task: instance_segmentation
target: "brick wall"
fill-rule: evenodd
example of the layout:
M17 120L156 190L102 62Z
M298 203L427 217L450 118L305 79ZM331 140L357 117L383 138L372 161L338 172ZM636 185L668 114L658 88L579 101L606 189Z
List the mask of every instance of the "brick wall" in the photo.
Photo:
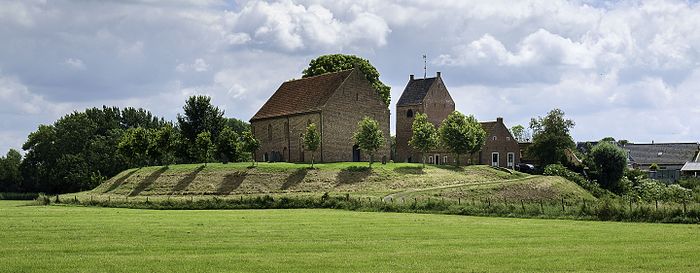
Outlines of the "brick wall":
M327 162L352 161L354 142L352 136L357 128L357 124L365 115L377 120L386 140L386 145L375 153L374 161L380 161L384 155L389 159L390 116L389 109L382 101L378 93L359 70L355 70L329 99L322 110L323 126L322 144L323 148L323 160ZM361 161L369 161L369 156L361 152Z
M520 163L520 145L513 137L508 129L505 125L502 118L498 118L496 124L491 132L487 132L487 137L481 150L478 155L475 155L478 160L479 164L491 165L492 153L498 153L500 167L510 168L507 163L507 157L508 153L513 153L514 159L514 164Z

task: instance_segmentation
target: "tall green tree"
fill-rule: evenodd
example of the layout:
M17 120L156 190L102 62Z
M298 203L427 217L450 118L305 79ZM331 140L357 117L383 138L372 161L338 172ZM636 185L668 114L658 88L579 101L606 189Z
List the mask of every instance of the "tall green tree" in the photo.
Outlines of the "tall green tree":
M422 167L425 168L425 153L429 151L434 149L438 144L438 140L437 131L434 125L430 122L428 120L427 114L423 113L416 114L412 126L412 136L409 143L413 148L421 152L422 160Z
M18 151L14 149L10 149L4 157L0 157L0 192L19 192L21 188L21 178L20 167L22 159L22 155Z
M303 71L303 78L320 75L328 73L351 69L357 66L363 73L367 79L377 91L387 107L389 106L390 100L390 87L386 85L379 80L380 75L376 68L367 60L354 55L334 54L318 56L317 58L311 61L308 68Z
M174 154L179 143L179 136L177 131L172 125L168 123L156 131L154 133L149 150L157 159L161 164L167 166L170 164L175 162L175 158Z
M454 111L443 121L439 129L439 137L442 144L444 146L452 153L456 156L456 165L460 165L460 155L463 154L468 153L472 154L479 151L485 141L486 133L476 119L472 115L466 116L457 111Z
M212 141L212 135L207 131L198 134L193 149L194 149L194 153L199 161L204 163L205 168L209 161L213 160L213 154L215 147Z
M226 120L223 116L225 112L211 104L211 98L207 96L190 96L183 107L184 114L177 114L178 126L184 141L183 144L189 147L194 146L198 135L203 132L209 132L212 139L218 139L219 133L225 128ZM191 159L196 159L197 155L190 154Z
M602 141L595 146L594 146L590 153L591 156L595 165L597 175L599 184L604 188L617 193L623 193L624 190L621 186L620 182L623 176L627 161L626 153L614 143L606 141Z
M531 157L536 158L540 164L545 165L554 164L566 161L565 156L565 150L575 148L575 144L570 134L570 129L574 127L575 123L571 120L564 118L565 113L559 109L553 109L544 117L540 117L531 119L530 126L533 132L533 143L527 151Z
M376 151L382 147L386 143L386 139L385 139L377 121L369 117L365 117L360 121L358 123L357 129L354 134L353 138L355 142L359 149L367 153L370 157L369 165L371 169L373 158Z
M123 135L117 147L120 152L132 160L137 166L142 167L148 165L149 157L149 151L152 146L151 141L153 134L152 130L140 127L128 129Z
M255 166L256 162L255 157L255 152L259 149L260 145L260 143L255 137L251 131L252 130L245 130L241 136L241 142L240 144L242 148L242 150L251 154L252 162L252 166Z
M530 137L529 136L524 126L520 125L516 125L510 128L510 130L513 135L514 138L519 142L524 142L528 141Z
M316 150L319 148L321 140L320 134L317 129L316 123L310 123L307 127L303 137L305 149L311 151L312 156L311 167L314 168L315 154Z
M239 150L239 136L237 132L229 126L225 126L225 127L220 134L217 140L217 150L223 163L231 162L235 162L239 160L240 155Z
M250 124L242 120L235 118L227 118L225 124L225 125L229 127L235 132L239 135L243 133L246 130L250 129Z

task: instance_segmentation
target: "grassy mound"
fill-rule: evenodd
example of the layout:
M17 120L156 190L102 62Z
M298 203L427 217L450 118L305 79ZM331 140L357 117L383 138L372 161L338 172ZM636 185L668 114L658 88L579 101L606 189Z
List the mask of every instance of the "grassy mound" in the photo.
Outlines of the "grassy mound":
M475 193L471 197L499 194L512 194L523 190L520 194L538 197L577 197L590 198L589 194L574 184L556 177L531 176L517 172L512 173L482 165L462 167L428 165L424 169L418 164L405 163L375 164L371 170L366 163L358 163L338 163L316 164L316 168L310 169L308 164L276 163L260 163L256 168L250 168L248 163L222 164L210 164L205 167L199 164L174 165L166 167L158 166L127 170L112 178L93 190L88 194L130 196L212 195L271 194L339 193L373 196L410 195L413 191L450 198L464 197L467 192Z

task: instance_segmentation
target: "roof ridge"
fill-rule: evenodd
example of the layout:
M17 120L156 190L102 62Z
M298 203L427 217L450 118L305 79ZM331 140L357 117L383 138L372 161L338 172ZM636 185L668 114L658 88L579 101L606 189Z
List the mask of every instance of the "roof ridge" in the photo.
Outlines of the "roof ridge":
M347 69L333 72L329 72L321 74L308 77L303 77L298 79L294 79L283 82L284 83L298 81L303 80L312 79L323 76L329 76L333 74L336 74L353 70L354 68L350 68L352 69Z

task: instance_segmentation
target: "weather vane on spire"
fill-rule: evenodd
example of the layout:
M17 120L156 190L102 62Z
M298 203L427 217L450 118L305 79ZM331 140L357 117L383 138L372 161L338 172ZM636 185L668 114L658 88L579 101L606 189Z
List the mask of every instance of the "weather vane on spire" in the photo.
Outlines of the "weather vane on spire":
M427 57L424 53L422 56L424 61L424 80L427 76Z

